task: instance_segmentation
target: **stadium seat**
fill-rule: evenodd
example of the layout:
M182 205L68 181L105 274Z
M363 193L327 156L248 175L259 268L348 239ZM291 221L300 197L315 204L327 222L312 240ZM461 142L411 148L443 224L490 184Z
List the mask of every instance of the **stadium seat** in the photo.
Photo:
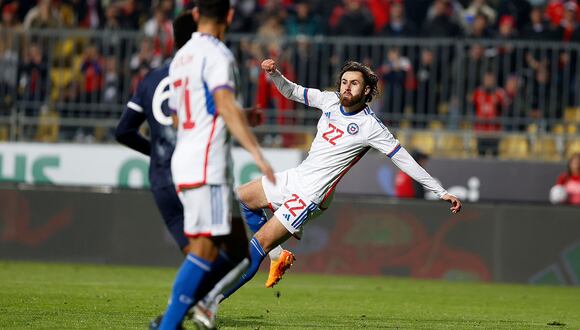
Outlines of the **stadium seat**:
M566 125L566 134L569 135L576 135L578 131L578 129L577 125L573 123L570 123Z
M565 109L564 116L564 121L569 122L571 122L580 123L580 107L569 107Z
M59 115L56 111L52 110L48 110L46 111L41 111L39 118L38 126L36 131L35 140L41 142L55 142L58 140L59 130Z
M61 100L62 93L65 88L68 88L75 78L74 71L69 68L54 68L54 67L50 70L51 88L50 94L50 98L54 103Z
M527 159L529 158L529 145L526 136L520 135L510 135L502 138L499 143L499 159L512 159L516 160Z
M429 122L428 127L431 130L442 130L443 128L443 123L441 121L437 120L433 120Z
M565 131L565 128L563 124L559 123L556 123L552 128L552 133L558 135L564 135Z
M561 160L558 144L556 138L548 136L544 136L536 139L531 145L531 155L532 159L538 160L553 161L557 161Z
M566 159L569 159L572 155L576 153L580 153L580 139L576 139L568 142L566 149Z
M295 145L294 147L307 152L312 144L314 137L311 133L296 133L295 136Z
M408 134L409 136L409 132L407 130L403 129L398 129L394 134L395 136L398 140L401 145L405 147L408 146L409 141Z
M444 157L457 158L461 158L466 157L465 153L464 142L463 137L459 134L450 133L446 133L441 136L438 146L437 151L437 155Z
M425 153L430 155L434 152L436 144L435 138L433 133L429 132L417 132L412 135L410 142L410 147L413 149L419 150Z
M0 126L0 141L8 141L9 139L9 128L6 126Z

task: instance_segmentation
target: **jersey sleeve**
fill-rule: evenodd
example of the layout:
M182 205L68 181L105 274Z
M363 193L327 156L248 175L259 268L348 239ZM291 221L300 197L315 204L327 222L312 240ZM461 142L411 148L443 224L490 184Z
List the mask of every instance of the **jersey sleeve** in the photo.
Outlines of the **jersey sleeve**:
M278 71L270 75L272 81L283 96L291 100L305 104L307 106L317 108L322 110L327 103L337 98L336 93L332 92L320 91L319 89L311 88L306 88L295 83L289 80Z
M129 101L126 106L128 109L141 113L143 113L144 109L144 101L145 85L142 80L138 85L136 90L134 94Z
M214 58L209 56L204 59L205 63L203 65L203 79L206 89L212 94L221 89L228 89L234 92L236 87L235 82L235 64L232 58L221 56Z
M368 145L376 149L385 154L390 158L391 158L398 152L401 147L399 142L387 128L374 114L371 114L372 118L372 123L370 126L371 128L367 140Z
M374 118L376 122L373 122L372 128L368 138L368 145L386 154L393 162L397 167L416 181L420 183L425 189L433 192L440 198L448 192L417 163L409 153L401 146L399 142L379 120L374 114L371 114Z

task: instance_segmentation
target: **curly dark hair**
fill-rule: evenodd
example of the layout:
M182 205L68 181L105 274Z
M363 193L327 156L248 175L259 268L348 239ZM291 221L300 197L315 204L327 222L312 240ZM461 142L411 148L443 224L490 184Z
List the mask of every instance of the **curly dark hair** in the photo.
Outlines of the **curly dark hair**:
M377 75L373 72L371 68L361 63L354 61L347 61L343 66L338 76L337 83L337 89L340 93L341 80L345 72L351 71L355 71L360 72L363 76L365 86L363 87L369 86L370 90L369 94L365 98L365 102L367 103L373 100L371 99L378 94L378 83L379 79Z

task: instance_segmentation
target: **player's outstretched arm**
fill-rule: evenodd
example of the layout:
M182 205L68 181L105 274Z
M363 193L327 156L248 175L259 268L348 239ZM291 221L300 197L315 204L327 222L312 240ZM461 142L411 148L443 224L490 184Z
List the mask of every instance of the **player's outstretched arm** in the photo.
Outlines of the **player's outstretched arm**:
M401 146L391 158L393 162L397 167L410 176L416 181L422 184L424 188L435 193L441 200L448 201L451 205L450 209L452 213L456 213L460 212L462 205L459 199L455 196L450 194L418 164L410 154Z
M318 108L322 107L324 100L324 93L317 89L311 88L306 88L295 83L289 80L280 73L277 69L276 62L271 59L266 59L261 64L262 69L270 75L272 81L283 96L291 100L302 103L306 105Z
M246 117L242 110L238 105L235 99L234 93L228 89L219 89L213 93L215 105L232 135L237 139L241 146L245 148L253 157L257 165L261 171L271 182L275 183L274 173L269 163L264 158L256 138L252 131L250 129L247 122Z

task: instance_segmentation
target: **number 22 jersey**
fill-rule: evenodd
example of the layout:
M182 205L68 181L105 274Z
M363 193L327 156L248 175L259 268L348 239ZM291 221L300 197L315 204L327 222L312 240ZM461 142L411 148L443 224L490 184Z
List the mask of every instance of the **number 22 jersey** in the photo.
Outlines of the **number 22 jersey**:
M418 164L413 159L368 106L355 113L346 112L341 104L338 93L321 91L317 89L305 88L289 81L278 72L271 75L272 80L283 95L292 100L320 109L323 113L317 124L317 133L309 151L308 157L295 169L298 186L302 187L302 193L306 194L312 201L320 205L331 195L342 177L359 161L370 148L374 148L387 155L401 169L440 197L447 192Z

